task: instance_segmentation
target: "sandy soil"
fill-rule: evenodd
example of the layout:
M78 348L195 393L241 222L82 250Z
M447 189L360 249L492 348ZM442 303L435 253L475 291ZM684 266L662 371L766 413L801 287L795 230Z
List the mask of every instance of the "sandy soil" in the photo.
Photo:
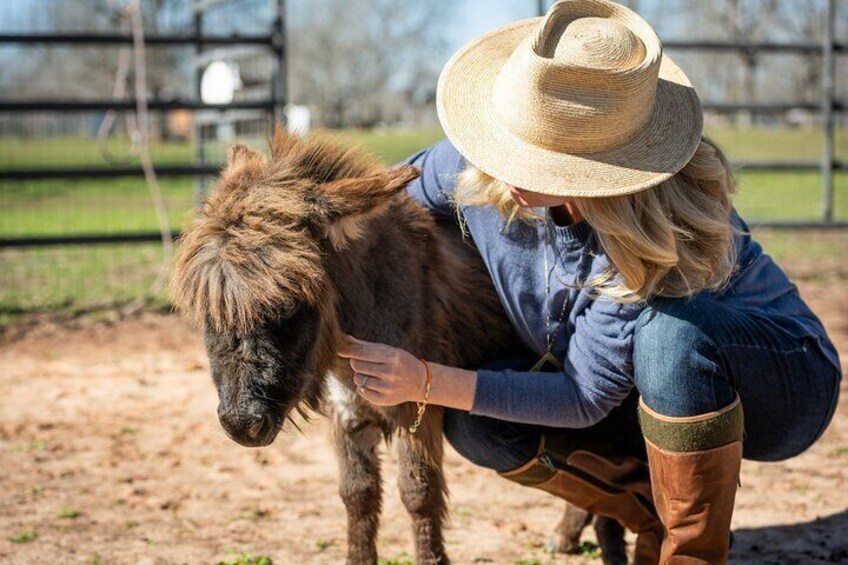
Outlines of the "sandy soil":
M0 557L1 563L214 563L234 560L243 552L271 557L275 564L342 564L345 545L345 517L336 489L337 469L327 439L327 425L320 420L306 426L303 433L284 434L269 448L250 450L234 444L221 431L215 416L216 399L199 336L173 316L148 314L119 322L45 323L5 333L0 346ZM801 457L781 464L745 464L735 518L734 563L819 563L848 562L848 405L843 402L832 426L820 442ZM592 559L545 555L544 544L561 511L561 502L533 490L521 488L471 466L451 451L446 464L452 495L452 523L447 535L449 551L456 563L534 564L600 562ZM382 558L393 564L407 562L412 545L407 519L394 486L395 458L388 452L385 472L387 491L380 545ZM837 340L843 359L848 359L848 285L839 279L804 283L801 288Z

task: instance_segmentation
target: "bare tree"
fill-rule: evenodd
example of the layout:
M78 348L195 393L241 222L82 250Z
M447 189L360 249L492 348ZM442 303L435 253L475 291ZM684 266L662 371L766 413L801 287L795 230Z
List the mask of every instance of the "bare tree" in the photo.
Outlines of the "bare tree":
M793 3L792 7L784 6L779 13L781 27L791 39L798 41L822 41L826 27L827 9L826 2L819 0L805 0ZM820 53L807 53L801 59L801 65L792 65L792 79L796 100L814 101L819 94L822 78L823 62Z
M767 39L770 31L774 29L774 25L777 21L780 5L779 0L725 0L725 10L719 13L731 40L738 43L755 42ZM741 78L742 94L741 99L750 103L759 102L756 73L761 62L760 52L750 49L738 51L742 62L742 74ZM750 126L753 118L749 112L745 112L740 115L742 125ZM708 5L721 4L723 2L712 2Z
M774 39L775 30L779 29L782 8L780 0L713 0L706 2L688 0L683 4L688 16L688 26L702 33L706 31L711 34L713 39L722 39L736 43L754 43ZM741 63L738 79L722 80L723 98L735 102L748 102L753 103L759 101L758 81L758 71L762 63L762 54L752 49L744 49L737 52ZM724 74L719 57L707 55L698 55L706 68L710 68L710 86L716 87L716 82ZM742 125L749 125L753 122L750 112L745 112L738 116Z
M110 47L88 48L84 47L64 48L51 47L26 50L23 54L25 58L21 66L30 70L30 75L23 87L27 95L48 97L58 92L65 96L107 98L111 91L118 60L118 48ZM76 4L70 10L67 2L55 0L49 3L41 16L47 29L59 31L120 31L122 22L119 4L105 0L91 0ZM178 79L186 70L186 53L175 49L151 48L148 52L148 81L152 97L184 94L186 81ZM189 0L143 0L142 6L146 31L154 34L179 21L189 22L187 15Z
M295 102L317 106L322 123L328 127L371 127L380 123L399 119L403 106L431 99L439 69L447 45L444 22L455 2L447 0L431 0L427 2L409 2L405 0L326 0L316 3L294 2L291 10L293 22L290 34L290 75L291 97Z

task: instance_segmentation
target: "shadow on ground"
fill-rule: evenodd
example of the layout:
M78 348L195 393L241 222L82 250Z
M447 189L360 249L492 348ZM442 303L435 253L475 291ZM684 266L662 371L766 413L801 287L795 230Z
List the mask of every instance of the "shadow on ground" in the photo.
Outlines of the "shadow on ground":
M848 510L834 515L819 518L811 522L781 526L767 526L760 528L734 530L734 543L730 561L741 564L805 564L848 563Z

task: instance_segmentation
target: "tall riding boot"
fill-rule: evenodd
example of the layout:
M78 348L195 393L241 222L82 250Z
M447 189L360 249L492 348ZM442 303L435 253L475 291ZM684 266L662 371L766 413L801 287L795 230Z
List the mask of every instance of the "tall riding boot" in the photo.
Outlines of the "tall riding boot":
M658 564L663 533L662 526L653 508L651 488L647 465L637 458L619 454L602 445L591 446L566 443L558 438L549 440L556 445L546 445L546 438L543 434L538 455L525 465L515 470L500 474L507 479L548 492L592 513L615 519L625 527L638 534L635 563L639 565L654 565Z
M741 403L738 398L730 405L719 411L692 417L666 417L655 412L640 402L640 423L646 440L652 487L656 509L666 530L666 535L662 545L661 563L674 565L705 564L713 565L726 563L729 551L730 527L741 464L744 423Z

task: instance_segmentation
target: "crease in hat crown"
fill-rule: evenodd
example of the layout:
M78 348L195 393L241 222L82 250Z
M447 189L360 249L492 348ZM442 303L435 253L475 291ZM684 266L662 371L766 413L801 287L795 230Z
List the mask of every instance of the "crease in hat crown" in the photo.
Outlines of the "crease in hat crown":
M639 134L653 113L662 55L662 45L654 30L640 16L623 6L604 0L561 0L554 4L537 29L516 48L496 78L492 94L495 116L501 126L526 142L541 148L578 155L606 151L624 144Z

